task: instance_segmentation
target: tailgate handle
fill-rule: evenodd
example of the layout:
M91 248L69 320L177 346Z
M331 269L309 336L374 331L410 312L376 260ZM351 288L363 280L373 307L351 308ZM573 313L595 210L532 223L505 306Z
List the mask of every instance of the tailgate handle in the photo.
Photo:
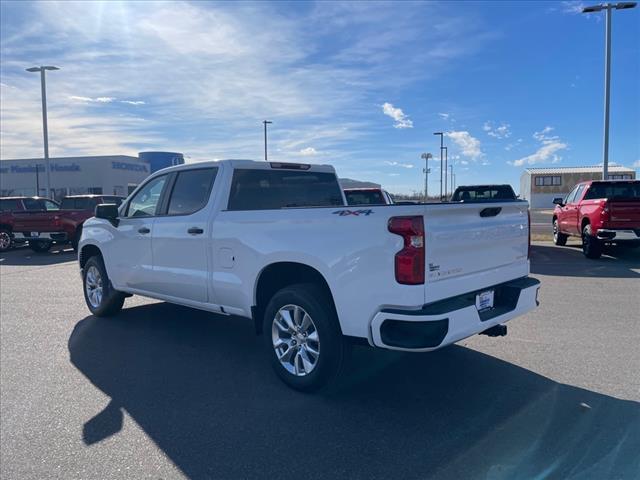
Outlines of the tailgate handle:
M501 207L488 207L480 211L480 216L484 218L485 217L493 217L498 215L501 211Z

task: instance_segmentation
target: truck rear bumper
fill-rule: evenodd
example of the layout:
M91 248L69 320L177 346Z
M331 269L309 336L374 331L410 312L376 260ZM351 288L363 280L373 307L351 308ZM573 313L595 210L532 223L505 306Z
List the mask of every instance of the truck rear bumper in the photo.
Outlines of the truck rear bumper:
M65 241L68 239L66 232L14 232L14 240L19 242L33 240Z
M597 238L604 240L619 242L620 241L640 241L640 230L626 229L597 229Z
M502 324L535 308L539 304L537 299L540 282L536 279L529 277L519 279L453 297L426 305L416 310L389 308L383 309L376 314L371 323L371 336L374 346L396 350L413 351L428 351L435 350L486 330L496 325ZM494 290L494 308L478 311L476 304L476 295L489 290Z

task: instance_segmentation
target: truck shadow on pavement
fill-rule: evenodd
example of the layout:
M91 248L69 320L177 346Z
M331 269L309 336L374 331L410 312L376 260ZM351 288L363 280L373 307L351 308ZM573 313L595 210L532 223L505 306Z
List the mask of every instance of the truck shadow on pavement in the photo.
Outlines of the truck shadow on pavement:
M568 245L561 248L550 243L545 245L535 244L531 246L531 273L545 275L617 278L640 278L640 249L627 249L612 247L607 247L602 257L598 259L589 259L584 257L580 245Z
M164 303L127 308L115 318L103 319L88 316L77 324L68 342L71 363L112 400L82 427L85 444L91 445L120 432L125 410L188 478L428 478L568 478L634 478L640 468L640 404L562 384L493 357L457 345L432 354L408 354L357 347L342 384L329 393L306 395L289 390L274 377L249 320L233 317L224 317Z
M77 255L70 246L53 246L49 252L39 253L33 252L30 248L21 246L2 253L0 253L0 266L4 265L17 266L43 266L60 264L77 260Z

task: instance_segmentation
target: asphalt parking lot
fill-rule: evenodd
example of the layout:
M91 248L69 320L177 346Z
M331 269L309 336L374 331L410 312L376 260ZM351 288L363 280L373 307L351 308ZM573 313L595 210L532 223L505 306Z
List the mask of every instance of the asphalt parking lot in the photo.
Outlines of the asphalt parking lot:
M475 337L432 354L410 354L355 348L348 375L333 392L312 396L290 391L272 375L248 320L219 316L136 297L127 299L124 312L112 319L93 318L85 307L73 252L56 251L42 256L21 248L0 256L0 475L3 479L260 478L490 478L494 479L567 478L638 478L640 458L640 251L613 251L599 260L585 260L575 242L565 248L539 242L532 249L532 274L542 281L539 309L510 323L506 338Z

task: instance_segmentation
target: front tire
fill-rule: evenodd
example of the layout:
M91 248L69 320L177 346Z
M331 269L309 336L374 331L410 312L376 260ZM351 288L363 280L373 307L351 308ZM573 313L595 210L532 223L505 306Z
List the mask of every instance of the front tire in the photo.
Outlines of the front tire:
M560 232L557 218L553 220L553 240L555 245L562 246L566 245L567 240L568 236Z
M602 254L603 246L602 242L592 235L591 226L588 224L584 226L582 233L582 247L583 253L587 258L594 259L598 259Z
M30 240L28 243L31 250L37 253L44 253L49 251L52 245L52 241L42 240Z
M124 303L125 295L121 292L115 290L112 286L107 274L102 258L99 256L92 256L86 263L83 269L83 288L85 300L88 307L92 314L99 317L105 317L112 316L120 312Z
M10 231L5 229L0 229L0 252L5 252L9 250L11 248L12 244L12 239Z
M270 301L265 311L263 326L264 345L274 370L283 382L293 389L306 392L316 391L332 383L340 375L351 347L342 334L336 313L327 294L315 284L296 284L284 288L277 292Z

